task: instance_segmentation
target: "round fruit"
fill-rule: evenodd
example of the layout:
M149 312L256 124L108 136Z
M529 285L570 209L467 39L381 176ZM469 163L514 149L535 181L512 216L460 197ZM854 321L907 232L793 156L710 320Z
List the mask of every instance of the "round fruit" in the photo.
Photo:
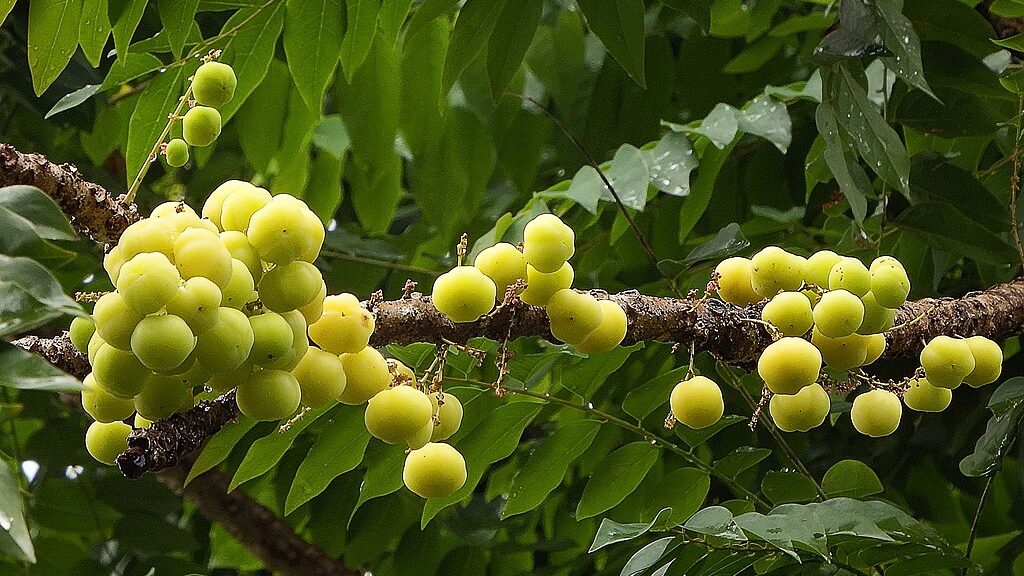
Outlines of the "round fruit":
M434 410L427 395L411 386L400 385L382 391L372 397L369 401L364 414L365 425L371 435L390 444L404 443L430 422Z
M313 263L318 257L324 241L326 233L323 221L313 211L306 209L304 218L305 230L309 240L309 246L298 257L297 259Z
M375 327L375 320L373 314L363 307L355 295L348 293L328 296L324 301L322 316L315 322L309 325L309 336L321 348L334 354L351 353L359 352L366 347Z
M93 368L94 383L111 395L124 399L130 399L139 393L152 374L132 353L117 349L107 344L102 344L96 353Z
M222 291L222 306L241 310L250 302L256 301L259 297L255 289L253 278L245 264L236 259L232 258L231 263L231 276Z
M894 324L895 310L884 307L878 304L872 292L869 292L861 298L864 308L864 317L857 333L866 335L871 334L876 334L885 332L892 328Z
M905 405L912 410L923 412L940 412L946 409L952 401L952 390L934 386L925 378L911 379L910 384L903 397Z
M575 236L573 230L562 222L555 214L542 214L531 220L524 229L524 257L527 262L542 273L555 273L574 253L574 246Z
M133 424L134 428L139 429L147 429L152 425L152 421L147 419L136 413L133 420Z
M310 210L302 201L286 194L280 194L273 197L268 204L253 213L246 233L250 243L260 255L261 259L276 264L286 264L309 254L315 250L317 235L313 219L309 218ZM322 231L322 224L317 218L315 223Z
M95 324L91 317L86 317L76 316L72 321L69 328L69 338L76 350L83 354L87 353L88 344L96 330Z
M867 337L865 358L862 365L870 365L879 359L886 349L886 340L884 334L874 334Z
M322 283L320 290L313 300L297 309L302 315L308 324L312 324L318 321L323 315L324 310L323 306L327 296L327 291L326 284Z
M244 232L248 227L252 214L269 203L272 198L271 194L264 188L254 187L241 189L224 199L221 210L221 227L226 231L239 231Z
M135 409L132 400L119 398L108 393L96 384L94 376L90 373L83 380L84 387L81 393L82 404L85 411L96 421L106 423L123 420L131 416Z
M758 360L757 369L758 373L769 389L775 394L795 394L803 388L816 382L821 368L822 355L815 346L803 339L795 337L784 337L768 346Z
M905 302L910 292L910 280L904 267L899 261L891 257L879 257L871 264L870 273L871 290L875 295L879 304L888 308L897 308Z
M246 315L240 311L232 308L220 307L217 323L209 330L199 336L196 345L196 359L206 368L214 372L232 371L242 365L248 357L254 342L254 336L252 328Z
M976 363L971 347L967 340L957 339L942 335L934 338L925 346L920 355L920 362L930 383L935 386L952 389L957 387L974 371Z
M95 361L95 356L101 346L106 343L97 331L89 341L87 352L87 357L90 365L93 365Z
M791 432L798 431L805 432L822 424L830 411L830 399L828 394L818 383L802 388L796 395L787 395L777 394L772 396L769 405L769 411L773 420L778 428L785 432Z
M751 287L752 265L750 260L740 257L731 257L719 263L714 270L718 276L718 294L725 301L740 306L745 306L762 299Z
M211 61L203 64L197 69L192 82L192 90L195 100L200 104L219 108L232 99L237 84L237 80L234 71L231 66L220 62Z
M895 431L900 423L902 412L902 404L899 397L894 393L880 389L874 389L855 397L851 411L851 420L856 430L862 434L873 437L880 437L888 435Z
M338 400L344 404L357 405L366 402L376 394L389 388L392 381L392 376L385 358L374 348L367 346L357 353L345 353L340 356L347 379L347 385Z
M186 322L177 316L168 314L147 316L137 326L133 333L131 340L132 351L143 365L154 371L163 371L172 370L182 364L195 347L196 339Z
M811 255L807 260L804 272L804 279L807 284L812 284L822 289L828 289L829 285L829 274L833 266L840 261L842 257L838 254L829 250L821 250Z
M863 296L871 290L871 275L868 269L859 259L851 257L843 257L831 268L828 279L828 290L845 290L857 296Z
M239 260L245 265L253 279L257 280L263 276L262 264L259 256L255 249L249 243L247 236L242 232L234 230L229 230L220 233L219 237L222 243L229 252L232 258Z
M116 246L103 256L103 267L107 274L112 284L116 284L119 273L121 267L127 259L124 257L124 253L119 246Z
M346 387L347 379L343 363L339 357L315 347L309 347L292 372L301 387L301 402L305 407L316 408L338 400Z
M254 334L254 340L249 357L249 361L257 365L264 365L279 360L290 353L293 343L293 334L291 326L281 315L273 312L263 313L249 317L249 322Z
M222 126L221 114L215 109L207 106L195 106L184 115L182 122L183 138L189 145L197 147L206 147L216 140L220 134Z
M624 338L627 331L627 317L625 312L619 304L610 300L599 301L602 310L601 321L597 328L588 335L585 340L575 345L577 350L590 354L612 350L620 344Z
M281 314L292 330L293 342L290 352L276 361L266 362L263 367L289 371L294 369L305 355L310 346L307 334L307 326L303 316L299 311L292 311Z
M215 394L222 394L237 387L243 383L250 381L257 368L248 362L245 362L237 368L232 370L213 373L206 386L212 389Z
M102 463L109 465L114 465L117 456L127 449L127 436L132 432L132 428L126 424L118 421L109 423L93 422L86 431L85 442L87 450L93 458Z
M983 336L974 336L966 339L975 360L975 367L963 380L972 387L977 387L991 383L998 379L1001 373L1003 358L1003 353L999 344Z
M231 255L220 239L219 235L203 228L189 228L180 234L174 244L174 258L175 264L182 278L203 277L208 278L220 287L224 287L230 279L232 271Z
M264 370L257 370L249 380L238 385L236 389L236 399L240 412L252 419L262 421L269 421L278 420L291 416L299 407L301 395L301 389L296 379L291 373L280 370Z
M417 380L414 371L405 364L398 360L393 358L389 358L386 360L393 377L393 384L400 384L411 385L415 384Z
M317 295L324 282L321 273L313 264L302 261L294 261L287 264L278 265L265 273L259 283L258 290L262 303L272 311L283 312L294 310L312 301Z
M823 294L813 310L813 318L815 326L823 335L833 338L837 338L854 334L863 322L865 312L863 303L856 295L844 289L835 289Z
M166 160L168 165L172 167L180 167L185 165L189 159L189 148L187 143L183 140L179 138L175 138L168 142L164 150Z
M548 274L539 271L531 265L527 265L527 286L520 295L520 299L525 303L536 306L545 306L552 295L560 290L571 287L574 277L574 271L571 265L567 262L555 272Z
M602 309L599 302L590 294L577 292L571 289L564 289L555 293L548 301L546 308L552 334L561 341L571 344L577 344L584 341L600 324L602 319Z
M459 266L440 276L434 282L431 295L434 306L452 321L457 323L475 321L490 312L494 305L496 294L496 287L494 281L473 266Z
M457 432L460 427L464 412L463 406L457 397L452 394L445 394L441 392L429 395L433 408L433 412L436 423L432 423L429 441L435 442L447 439Z
M474 266L484 274L493 280L496 286L496 294L498 299L502 299L509 285L514 284L518 279L526 280L526 259L522 252L512 244L506 243L499 243L485 249L479 253L474 261Z
M425 425L406 440L407 446L412 450L416 450L423 447L428 443L432 441L431 438L434 428L434 423L431 418Z
M93 312L93 320L95 324L97 334L106 342L117 349L130 350L131 346L131 336L136 326L142 320L143 315L137 312L127 304L122 295L116 292L104 294L96 303Z
M423 498L439 498L447 496L457 491L465 484L467 473L465 461L461 453L450 445L441 443L430 443L409 453L406 459L403 471L403 481L411 491Z
M218 317L218 313L222 298L222 293L219 287L210 280L200 276L187 279L166 305L167 312L181 318L189 327L195 336L204 333L216 324Z
M182 201L167 201L160 204L153 209L150 214L150 218L157 219L164 219L168 222L175 222L178 217L183 216L192 221L199 220L199 215L190 206Z
M761 316L763 320L772 324L785 336L801 336L811 329L813 322L812 310L810 301L802 292L780 292L771 298L762 311Z
M837 338L831 338L822 334L816 327L813 331L811 341L813 345L817 347L825 364L834 370L846 371L866 364L868 349L872 337L868 337L857 334L852 334Z
M218 228L223 229L221 222L221 214L224 201L236 192L245 189L255 188L254 185L248 182L237 180L228 180L216 188L207 199L202 208L201 215L214 223Z
M705 376L695 376L678 383L671 392L670 399L670 405L672 413L677 421L693 429L701 429L716 423L720 420L724 412L724 403L721 390L715 382Z
M804 270L806 259L790 253L776 246L768 246L753 256L751 260L751 286L756 293L763 297L771 297L783 290L790 291L799 290L803 283Z
M149 314L160 310L176 293L182 281L178 271L163 253L141 253L133 257L121 267L117 284L117 290L124 299L126 304L140 314Z
M173 414L192 408L194 402L191 387L183 383L181 377L167 376L157 376L150 379L139 394L134 399L134 408L144 418L151 421L167 418Z
M172 222L163 218L147 218L134 223L126 228L120 237L116 249L120 251L125 262L138 254L150 252L158 252L170 258L173 256L173 244L178 232Z

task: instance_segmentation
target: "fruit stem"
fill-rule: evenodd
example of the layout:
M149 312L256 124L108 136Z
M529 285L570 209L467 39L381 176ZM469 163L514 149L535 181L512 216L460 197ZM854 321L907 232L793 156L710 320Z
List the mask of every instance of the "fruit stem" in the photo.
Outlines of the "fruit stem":
M157 160L162 146L169 135L175 121L179 119L184 108L190 99L194 78L193 76L183 96L180 97L178 104L174 111L168 115L168 120L157 140L140 169L128 190L123 202L124 204L128 205L132 204L137 193L145 176L148 172L150 165Z

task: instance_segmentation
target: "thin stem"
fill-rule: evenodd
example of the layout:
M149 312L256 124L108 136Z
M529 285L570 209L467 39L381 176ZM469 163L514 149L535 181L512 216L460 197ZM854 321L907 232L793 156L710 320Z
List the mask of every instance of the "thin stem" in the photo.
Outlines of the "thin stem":
M1017 200L1020 190L1020 156L1022 136L1022 115L1024 115L1024 92L1019 97L1019 104L1015 127L1015 144L1013 152L1013 173L1010 180L1010 196L1009 205L1011 229L1013 239L1022 268L1024 266L1024 245L1021 240L1017 215Z
M389 269L398 271L402 271L426 275L435 277L441 274L437 271L422 267L384 260L360 256L332 250L321 250L320 255L332 258Z
M731 478L720 473L704 462L691 452L684 450L677 445L638 426L594 407L589 404L585 405L547 394L524 389L502 388L503 392L518 394L589 413L603 420L640 436L653 444L657 445L679 456L695 467L710 475L715 476L734 492L747 498L758 508L764 511L770 509L768 503L754 493ZM448 377L446 380L494 390L494 384L468 379L453 377Z
M985 484L978 503L972 523L967 544L965 550L965 558L968 563L962 568L961 576L967 576L969 568L972 551L976 537L980 517L982 510L995 477L994 473L987 477Z
M161 133L140 169L128 190L123 202L124 204L128 205L132 204L140 186L151 165L155 162L159 155L161 147L169 135L175 121L179 119L183 110L188 104L192 91L193 82L191 79L189 85L185 92L180 98L177 106L173 112L168 116L168 120Z

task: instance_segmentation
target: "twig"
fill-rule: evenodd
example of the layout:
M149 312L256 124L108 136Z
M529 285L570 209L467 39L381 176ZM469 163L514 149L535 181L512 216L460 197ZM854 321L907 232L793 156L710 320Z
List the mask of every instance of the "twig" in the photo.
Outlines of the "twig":
M1017 198L1020 192L1020 156L1022 136L1022 116L1024 116L1024 92L1019 97L1019 103L1015 126L1015 144L1013 154L1013 173L1010 180L1010 197L1009 206L1011 230L1016 250L1022 267L1024 267L1024 246L1021 241L1017 213Z
M982 510L995 477L995 472L987 477L976 508L964 554L965 558L967 562L963 568L961 574L963 576L967 576L969 571L971 556L977 532L980 517Z
M394 270L426 275L435 277L441 274L438 271L422 267L384 260L350 254L333 250L325 249L320 252L321 256L384 268Z

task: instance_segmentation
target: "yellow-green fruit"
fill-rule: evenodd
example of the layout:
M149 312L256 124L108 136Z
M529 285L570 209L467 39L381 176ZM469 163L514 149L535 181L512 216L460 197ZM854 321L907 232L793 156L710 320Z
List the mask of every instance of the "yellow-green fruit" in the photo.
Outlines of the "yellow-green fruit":
M830 399L828 394L819 384L815 383L802 389L796 395L787 395L777 394L772 396L769 405L769 411L773 420L778 428L785 432L791 432L798 431L805 432L822 424L830 411Z
M124 253L119 246L116 246L103 256L103 267L106 272L111 283L115 285L119 274L120 268L126 260Z
M220 240L230 254L232 258L239 260L245 265L253 279L257 281L261 278L263 273L261 260L257 252L249 243L247 236L242 232L234 230L227 230L219 234Z
M72 321L69 328L69 338L76 350L83 354L87 353L88 344L96 330L94 322L91 317L84 317L76 316Z
M431 441L431 437L434 429L434 424L432 418L425 425L406 440L406 445L412 450L416 450L424 446Z
M95 324L97 334L107 343L116 348L124 350L131 350L131 336L136 326L142 320L143 315L128 306L122 295L116 292L111 292L102 296L95 304L93 312L93 320Z
M952 401L952 390L934 386L925 378L911 379L903 398L907 407L913 410L921 412L940 412L946 409Z
M269 203L255 212L251 218L246 233L250 243L256 250L262 260L276 264L286 264L303 256L308 256L315 248L317 236L313 220L309 218L310 211L304 202L286 194L280 194L273 197ZM317 218L315 223L322 231L322 225Z
M571 287L574 277L574 271L571 265L567 262L555 272L548 274L539 271L531 265L527 265L527 287L520 295L520 299L525 303L536 306L545 306L552 295L560 290Z
M680 382L673 388L670 397L670 405L672 413L677 421L693 429L700 429L712 425L720 420L724 412L724 403L721 390L715 382L704 376L696 376Z
M272 312L268 312L249 317L249 322L254 334L254 340L248 360L254 364L263 366L279 360L289 354L293 345L293 333L291 327L282 315Z
M404 443L430 422L433 410L432 405L427 395L411 386L401 385L381 391L369 400L364 415L364 422L371 435L385 442L392 444Z
M126 424L118 421L109 423L93 422L86 431L85 442L87 450L93 458L102 463L109 465L114 465L117 456L127 449L127 436L132 432L132 428Z
M366 347L375 327L375 320L373 314L363 307L355 295L348 293L325 297L322 316L315 322L309 325L309 336L321 348L334 354L351 353L359 352Z
M976 363L971 347L967 340L941 335L934 338L926 344L920 355L920 362L930 383L935 386L952 389L957 387L974 371Z
M829 285L829 275L833 266L840 261L842 257L838 254L829 250L821 250L811 255L807 260L804 272L804 279L807 284L812 284L822 289L828 289Z
M299 384L301 392L301 404L311 408L317 408L339 399L346 387L347 379L341 359L335 355L315 347L309 347L292 372Z
M964 378L964 382L973 387L977 387L994 382L1001 374L1003 355L1002 349L999 344L983 336L974 336L966 339L975 360L975 368Z
M874 334L867 337L865 358L862 365L870 365L879 359L886 349L886 340L884 334Z
M763 297L772 297L780 291L792 291L799 290L803 283L803 279L806 259L788 252L776 246L768 246L753 256L751 260L751 286L756 293Z
M757 294L751 286L752 264L750 260L740 257L731 257L719 263L714 270L718 276L718 294L724 301L741 306L745 306L761 300L761 296Z
M894 393L880 389L874 389L855 397L851 411L851 420L856 430L862 434L873 437L882 437L890 434L897 429L900 423L902 412L902 404L899 397Z
M221 227L226 231L239 231L244 232L248 227L251 216L258 210L266 205L272 198L271 194L264 188L254 187L239 190L225 199L221 209Z
M815 326L824 335L833 338L837 338L854 334L863 322L865 312L864 305L859 297L844 289L835 289L823 294L813 309L813 318Z
M852 334L837 338L831 338L821 333L817 328L813 329L811 342L820 352L822 358L826 365L835 370L845 371L865 364L871 338L857 334Z
M89 341L87 351L87 355L90 365L93 365L95 361L95 356L99 349L105 342L97 331Z
M863 335L882 333L892 328L894 324L895 310L879 305L871 291L861 298L864 309L864 317L860 326L856 332Z
M292 311L281 314L292 330L293 338L293 343L290 352L276 361L268 362L264 363L263 367L289 371L294 369L305 355L310 346L307 334L307 325L302 314L297 311Z
M182 280L175 266L161 253L141 253L133 257L121 267L117 284L117 290L124 299L126 304L140 314L148 314L160 310L176 293Z
M152 425L152 421L147 419L136 413L133 420L133 424L134 428L139 429L147 429Z
M434 307L454 322L472 322L489 313L495 304L496 288L494 281L473 266L459 266L438 277L434 282L431 295Z
M308 324L313 324L321 318L324 310L324 302L327 296L327 291L326 284L322 283L321 288L313 300L297 309L302 315Z
M203 64L197 69L192 84L193 95L197 102L205 106L220 107L232 99L237 85L237 81L234 71L231 66L220 62L211 61Z
M385 358L374 348L367 346L357 353L345 353L340 356L347 379L347 385L338 400L344 404L357 405L366 402L376 394L388 388L392 381L392 376Z
M115 397L104 390L97 384L91 372L83 380L84 387L81 393L82 404L85 411L96 421L106 423L123 420L131 416L135 409L132 400Z
M577 350L590 354L611 350L618 346L624 338L627 331L627 317L625 312L619 304L610 300L599 300L602 312L600 324L581 342L575 345Z
M240 311L232 308L220 307L217 323L209 330L198 337L196 348L196 359L206 368L214 372L232 371L242 365L248 357L254 341L254 336L252 328L246 315Z
M164 150L165 157L168 165L172 167L180 167L185 165L189 159L189 148L187 143L183 140L179 138L175 138L168 142Z
M435 442L449 438L459 430L464 413L464 409L458 398L451 394L436 393L428 395L433 407L433 413L437 423L432 425L429 441Z
M403 481L411 491L423 498L441 498L454 493L466 483L467 471L464 457L452 446L442 443L429 443L421 448L412 451L407 455L403 471Z
M203 277L208 278L220 287L224 287L228 282L232 273L231 254L223 244L218 234L202 228L188 228L179 235L174 244L174 258L175 264L182 278Z
M239 384L236 389L236 400L240 411L245 415L255 420L266 421L279 420L291 416L299 407L301 396L301 389L296 379L291 373L280 370L263 369L255 372L250 380Z
M546 308L552 334L561 341L571 344L577 344L584 341L601 323L603 313L599 302L590 294L577 292L571 289L563 289L553 295L548 301Z
M319 255L326 233L323 221L315 213L310 210L306 210L304 219L305 227L305 231L309 240L309 244L306 250L299 254L298 259L308 262L314 262Z
M769 389L775 394L795 394L803 388L816 382L821 368L822 355L815 346L803 339L795 337L784 337L768 346L758 360L757 369L758 373Z
M761 316L763 320L772 324L785 336L800 336L806 333L811 327L813 323L812 309L810 300L801 292L780 292L771 298L762 311Z
M574 253L574 246L575 236L573 230L553 214L543 214L536 217L527 224L524 230L524 256L526 261L540 272L547 273L555 273Z
M96 353L93 365L93 374L95 383L106 392L118 398L129 399L138 394L152 373L131 353L117 349L107 344L103 344Z
M170 258L173 256L173 244L178 232L171 222L163 218L147 218L134 223L126 228L119 239L117 247L120 251L125 262L138 254L150 252L158 252Z
M167 201L160 204L153 209L150 214L150 218L157 219L166 219L167 222L175 222L176 218L183 215L191 219L199 220L199 216L190 206L182 201Z
M474 266L493 281L496 286L496 293L498 300L503 298L508 286L514 284L518 279L526 280L526 259L522 252L512 244L506 243L498 243L480 252L474 261Z
M174 369L182 364L195 347L196 338L184 320L174 315L149 315L139 323L133 333L131 340L132 351L143 365L154 371L165 371Z
M166 306L167 312L181 318L188 326L195 335L203 334L217 323L219 309L221 305L222 295L220 288L209 279L198 276L186 280L178 289L176 293L168 302Z
M245 362L237 368L232 370L213 373L206 385L218 394L222 394L252 379L252 376L257 368L249 362Z
M891 257L879 257L871 264L870 271L871 290L875 295L879 304L888 308L897 308L905 302L910 292L910 280L904 267L899 261Z
M220 134L222 126L221 114L214 108L206 106L195 106L186 113L182 120L182 126L183 138L189 145L197 147L206 147L216 140Z
M255 188L254 185L248 182L237 180L228 180L219 186L212 192L205 202L202 209L201 215L216 224L218 228L223 229L221 222L221 214L224 201L236 192L245 189Z
M222 290L222 306L241 310L250 302L256 300L259 296L256 292L253 278L245 264L236 259L232 258L231 263L231 275L227 283Z
M868 269L859 259L851 257L843 257L831 268L828 279L828 290L845 290L857 296L863 296L871 290L871 276Z
M135 410L142 416L148 420L157 420L166 418L175 413L189 409L193 407L193 395L190 387L183 383L180 377L166 376L157 376L150 379L139 394L134 399Z

